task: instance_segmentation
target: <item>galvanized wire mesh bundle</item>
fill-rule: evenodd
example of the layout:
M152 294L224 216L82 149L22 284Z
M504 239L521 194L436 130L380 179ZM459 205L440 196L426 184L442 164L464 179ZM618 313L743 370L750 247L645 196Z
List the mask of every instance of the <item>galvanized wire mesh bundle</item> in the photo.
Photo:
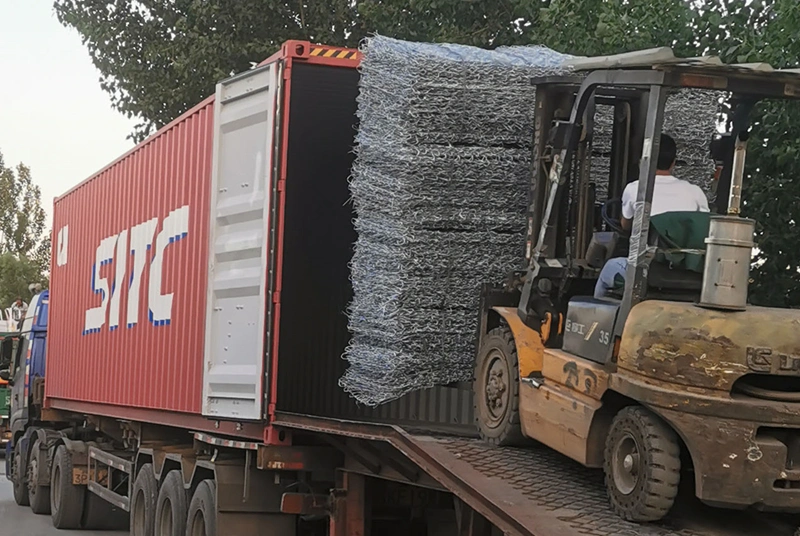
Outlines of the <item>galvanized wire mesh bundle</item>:
M349 326L353 336L344 356L351 364L339 384L360 402L371 406L392 400L414 390L472 378L480 284L500 281L522 263L524 220L530 184L535 90L529 83L533 76L562 73L565 56L542 47L521 47L488 51L456 45L415 44L376 36L365 43L358 111L360 123L350 188L357 217L354 224L358 234L350 267L354 298L348 310ZM675 174L699 184L710 178L712 169L707 150L717 108L715 98L703 92L671 95L666 111L665 131L675 135L684 168ZM608 107L597 119L592 175L602 193L607 184L612 125Z
M362 403L376 406L413 390L471 378L480 284L499 281L521 263L535 100L531 77L564 71L560 66L565 56L542 47L509 48L490 51L455 45L413 44L376 36L365 43L358 113L360 121L355 163L350 184L359 236L351 265L354 299L348 311L353 338L345 356L351 364L340 384Z

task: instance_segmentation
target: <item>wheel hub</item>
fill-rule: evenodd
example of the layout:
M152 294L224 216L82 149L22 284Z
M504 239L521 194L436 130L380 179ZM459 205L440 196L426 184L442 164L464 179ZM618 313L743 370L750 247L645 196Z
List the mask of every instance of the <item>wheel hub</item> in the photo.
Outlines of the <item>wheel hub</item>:
M493 356L490 365L487 369L485 383L486 405L493 419L497 420L501 419L504 414L507 405L508 393L508 387L504 363L499 356Z
M631 494L636 487L639 477L641 466L641 456L639 446L636 441L629 433L620 438L615 446L612 463L612 467L615 485L620 492L626 495Z

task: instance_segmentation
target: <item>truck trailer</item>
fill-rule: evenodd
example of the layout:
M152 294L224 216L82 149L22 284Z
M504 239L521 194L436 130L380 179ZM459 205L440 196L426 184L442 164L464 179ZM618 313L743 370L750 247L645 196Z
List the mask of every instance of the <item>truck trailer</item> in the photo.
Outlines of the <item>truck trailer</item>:
M10 442L5 463L17 502L50 516L57 529L129 527L133 536L223 535L227 536L411 534L430 535L652 535L793 534L794 519L750 510L731 512L710 508L690 495L663 521L645 526L621 520L608 506L602 475L542 446L496 447L478 438L472 386L457 384L420 391L374 409L356 405L337 385L346 365L341 356L349 340L345 311L352 295L348 267L355 235L348 183L355 135L360 52L291 40L261 66L219 83L215 94L55 201L51 288L33 298L7 376L13 388Z

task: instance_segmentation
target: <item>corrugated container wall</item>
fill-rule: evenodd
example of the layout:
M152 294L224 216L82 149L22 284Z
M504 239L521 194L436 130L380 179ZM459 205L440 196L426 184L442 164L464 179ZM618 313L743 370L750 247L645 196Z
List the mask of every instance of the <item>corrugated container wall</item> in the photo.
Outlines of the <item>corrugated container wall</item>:
M55 202L53 229L54 246L51 279L51 308L45 392L50 402L65 400L193 413L200 413L206 286L209 179L213 130L213 99L208 99L165 129Z

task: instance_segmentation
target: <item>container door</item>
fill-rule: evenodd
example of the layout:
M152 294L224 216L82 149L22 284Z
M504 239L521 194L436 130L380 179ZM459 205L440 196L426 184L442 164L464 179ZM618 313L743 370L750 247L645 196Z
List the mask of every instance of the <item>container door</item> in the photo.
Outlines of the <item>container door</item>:
M210 242L207 296L203 415L216 418L242 420L261 420L263 413L264 389L267 384L264 377L266 309L268 298L268 231L273 178L275 118L280 64L272 64L239 75L219 84L216 91L210 220Z

